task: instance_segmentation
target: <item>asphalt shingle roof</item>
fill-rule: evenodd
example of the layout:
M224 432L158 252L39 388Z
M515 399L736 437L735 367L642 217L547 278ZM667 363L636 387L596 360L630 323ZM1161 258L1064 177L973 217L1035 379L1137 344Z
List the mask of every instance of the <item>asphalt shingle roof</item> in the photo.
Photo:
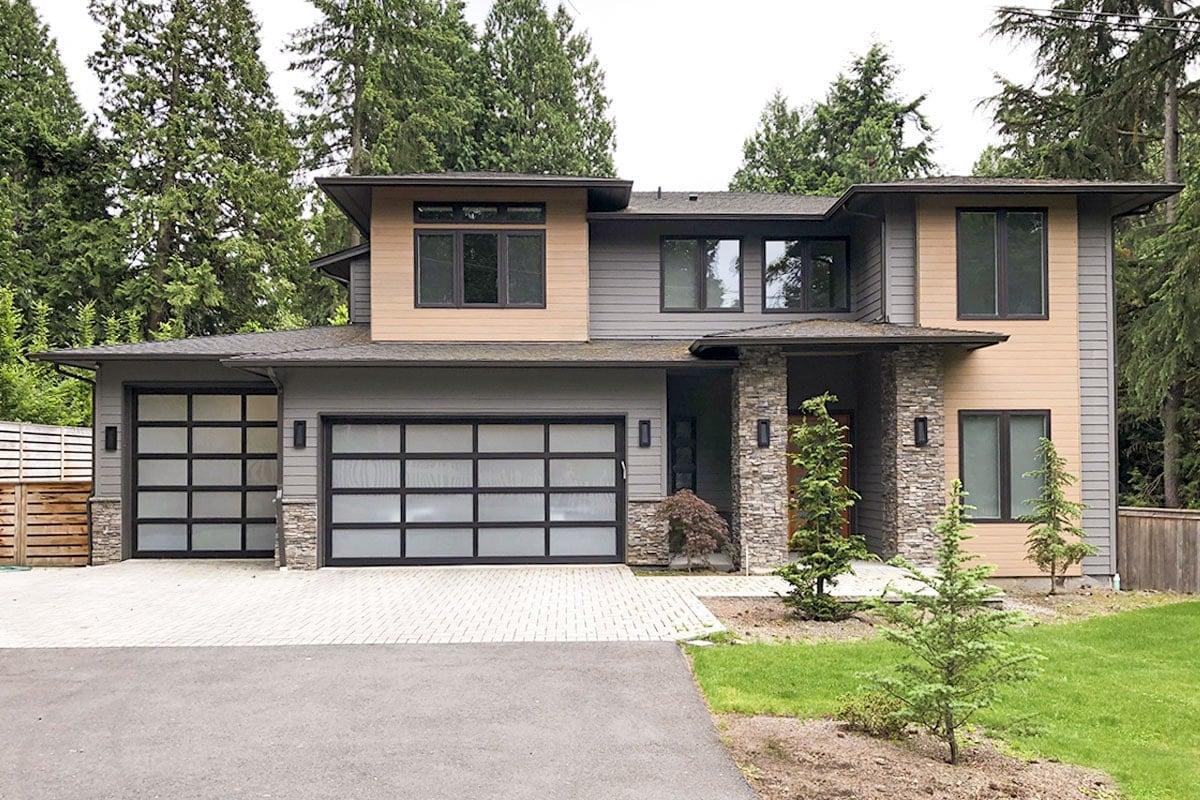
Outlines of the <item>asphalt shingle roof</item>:
M764 214L784 216L803 216L822 217L837 201L836 197L813 196L752 192L661 192L633 192L628 207L619 212L611 212L620 215L689 215L706 216Z
M847 320L814 319L810 320L783 322L720 332L701 337L690 346L696 352L722 347L759 344L880 344L921 343L984 346L1007 340L1009 335L991 332L902 325L880 322L863 322Z

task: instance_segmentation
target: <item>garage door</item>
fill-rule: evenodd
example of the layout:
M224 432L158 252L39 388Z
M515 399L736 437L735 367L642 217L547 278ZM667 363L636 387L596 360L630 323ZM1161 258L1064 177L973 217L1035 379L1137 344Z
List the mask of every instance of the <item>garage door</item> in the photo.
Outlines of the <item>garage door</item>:
M324 421L326 564L372 564L619 562L623 556L623 423L617 419L371 419L337 418Z
M269 557L274 555L276 532L274 501L277 478L277 398L271 391L154 389L136 391L134 396L133 477L134 556L156 557Z

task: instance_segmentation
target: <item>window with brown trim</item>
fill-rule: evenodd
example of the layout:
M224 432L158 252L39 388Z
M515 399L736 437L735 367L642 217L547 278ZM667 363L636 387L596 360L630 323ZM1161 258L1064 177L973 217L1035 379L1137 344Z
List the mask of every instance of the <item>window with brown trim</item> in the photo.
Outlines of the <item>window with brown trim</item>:
M742 257L741 240L736 238L665 236L660 241L661 309L670 312L721 312L740 311L742 307Z
M770 312L846 312L850 310L849 290L848 241L843 238L808 238L804 239L763 239L763 281L764 285L763 310Z
M1042 209L1001 208L997 209L964 208L957 211L957 281L958 315L959 319L1045 319L1047 315L1047 261L1046 211Z
M959 415L960 477L967 495L966 502L973 507L969 515L976 521L1013 522L1033 512L1032 501L1038 497L1042 488L1039 479L1027 475L1040 467L1038 448L1041 438L1050 436L1050 411L1022 411L961 411Z
M545 306L545 239L543 231L491 230L478 229L460 230L417 230L415 237L415 303L417 307L510 307L539 308Z

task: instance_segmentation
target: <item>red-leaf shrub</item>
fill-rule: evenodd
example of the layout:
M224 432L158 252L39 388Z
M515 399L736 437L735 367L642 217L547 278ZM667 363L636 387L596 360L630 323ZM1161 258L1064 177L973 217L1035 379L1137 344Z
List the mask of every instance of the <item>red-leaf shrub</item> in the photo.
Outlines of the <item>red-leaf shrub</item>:
M671 542L678 542L691 570L693 560L698 560L707 567L709 555L723 548L729 539L729 526L713 505L695 495L691 490L683 489L668 497L660 503L655 516L668 525Z

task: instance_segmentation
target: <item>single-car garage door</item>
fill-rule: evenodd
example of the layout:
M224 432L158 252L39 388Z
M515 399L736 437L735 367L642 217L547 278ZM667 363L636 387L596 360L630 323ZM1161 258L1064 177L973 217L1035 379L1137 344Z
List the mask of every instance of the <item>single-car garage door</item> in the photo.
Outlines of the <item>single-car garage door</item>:
M623 422L615 418L463 419L326 418L323 428L325 499L325 556L327 564L390 564L616 562L623 560Z

